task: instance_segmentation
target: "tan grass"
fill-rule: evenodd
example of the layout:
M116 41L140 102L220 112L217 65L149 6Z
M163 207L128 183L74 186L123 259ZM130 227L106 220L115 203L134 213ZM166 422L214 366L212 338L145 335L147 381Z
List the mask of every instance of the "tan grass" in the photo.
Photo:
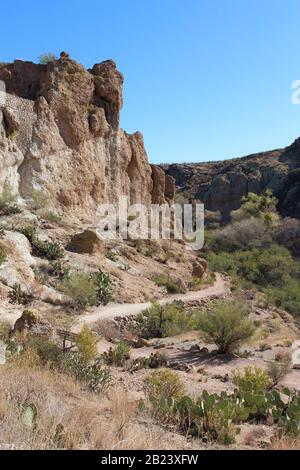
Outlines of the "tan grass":
M109 392L109 397L95 395L89 392L71 378L47 368L42 368L34 362L33 355L21 363L1 366L0 399L0 448L25 449L55 449L59 448L70 449L160 449L169 447L163 436L163 431L150 423L144 424L139 422L138 409L138 403L126 393L116 388L112 388ZM36 429L27 428L22 421L23 405L34 404L37 410ZM55 438L58 424L63 426L63 431L60 435L60 439Z

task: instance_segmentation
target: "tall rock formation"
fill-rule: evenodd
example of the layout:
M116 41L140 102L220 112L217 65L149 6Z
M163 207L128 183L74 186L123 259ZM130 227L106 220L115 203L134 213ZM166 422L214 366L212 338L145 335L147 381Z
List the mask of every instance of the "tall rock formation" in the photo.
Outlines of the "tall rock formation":
M5 181L26 201L31 198L34 191L42 189L54 207L77 214L93 214L99 203L115 203L119 196L127 195L132 203L172 202L175 187L173 178L166 176L162 170L149 164L142 136L139 132L129 135L119 127L122 98L123 75L117 71L115 63L110 60L95 65L89 70L72 60L64 52L59 60L43 65L17 60L13 63L0 65L0 80L5 83L6 91L0 100L0 191Z

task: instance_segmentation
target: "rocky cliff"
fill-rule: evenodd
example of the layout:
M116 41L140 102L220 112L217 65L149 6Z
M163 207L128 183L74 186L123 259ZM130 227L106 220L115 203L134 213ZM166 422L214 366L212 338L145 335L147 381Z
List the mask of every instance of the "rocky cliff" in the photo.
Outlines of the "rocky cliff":
M221 212L223 221L227 221L230 216L230 212L240 207L242 197L250 192L261 193L269 187L279 199L278 209L285 216L300 218L300 137L291 145L283 149L260 153L241 158L216 162L204 163L179 164L163 165L166 174L175 178L178 193L183 198L190 200L195 198L200 200L204 203L207 210Z
M132 203L141 202L148 205L152 202L171 202L174 197L175 184L172 177L166 176L162 169L149 165L142 136L139 132L129 135L119 127L120 113L122 106L122 95L123 75L117 71L115 63L110 60L95 65L89 70L69 58L68 54L62 53L60 59L45 65L17 60L13 63L0 65L0 80L5 83L6 93L1 93L0 106L0 191L5 181L25 201L29 200L35 190L43 190L55 208L61 209L66 213L93 214L98 203L115 202L120 195L127 195Z

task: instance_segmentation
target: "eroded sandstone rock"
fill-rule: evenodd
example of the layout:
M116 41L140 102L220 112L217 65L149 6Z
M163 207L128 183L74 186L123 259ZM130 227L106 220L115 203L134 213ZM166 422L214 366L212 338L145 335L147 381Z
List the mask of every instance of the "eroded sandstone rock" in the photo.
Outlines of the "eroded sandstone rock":
M100 203L117 203L119 196L128 196L131 204L140 203L148 205L153 201L169 202L173 199L174 191L173 179L165 176L161 169L154 171L149 164L141 133L128 134L119 127L120 116L123 100L122 95L123 77L112 60L96 64L89 71L73 60L66 53L57 60L44 64L35 64L18 60L0 67L0 80L5 81L6 89L5 111L0 109L0 187L7 178L12 187L20 192L22 198L29 201L34 190L43 190L53 206L76 216L91 217ZM13 136L9 131L14 128Z

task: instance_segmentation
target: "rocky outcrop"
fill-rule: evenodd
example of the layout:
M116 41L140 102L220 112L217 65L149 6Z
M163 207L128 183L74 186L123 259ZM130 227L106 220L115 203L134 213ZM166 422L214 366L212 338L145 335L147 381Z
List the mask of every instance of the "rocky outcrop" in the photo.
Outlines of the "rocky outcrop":
M235 159L218 162L162 165L166 174L175 178L178 193L183 199L190 200L197 199L204 203L207 210L212 211L221 211L222 221L228 221L230 217L230 211L240 208L242 197L251 192L259 194L269 187L279 200L278 207L279 211L285 216L300 218L300 139L297 139L292 145L286 148Z
M128 196L131 203L143 203L148 205L154 201L173 202L175 185L172 178L166 177L162 169L149 166L142 135L138 132L130 136L119 127L122 95L123 75L117 71L114 61L109 60L95 65L89 70L69 58L67 53L63 53L59 60L43 65L17 60L13 63L0 66L0 80L6 83L6 93L2 95L0 102L0 190L5 181L26 201L32 197L33 191L42 189L54 207L79 216L87 216L95 213L98 203L115 203L119 196Z

